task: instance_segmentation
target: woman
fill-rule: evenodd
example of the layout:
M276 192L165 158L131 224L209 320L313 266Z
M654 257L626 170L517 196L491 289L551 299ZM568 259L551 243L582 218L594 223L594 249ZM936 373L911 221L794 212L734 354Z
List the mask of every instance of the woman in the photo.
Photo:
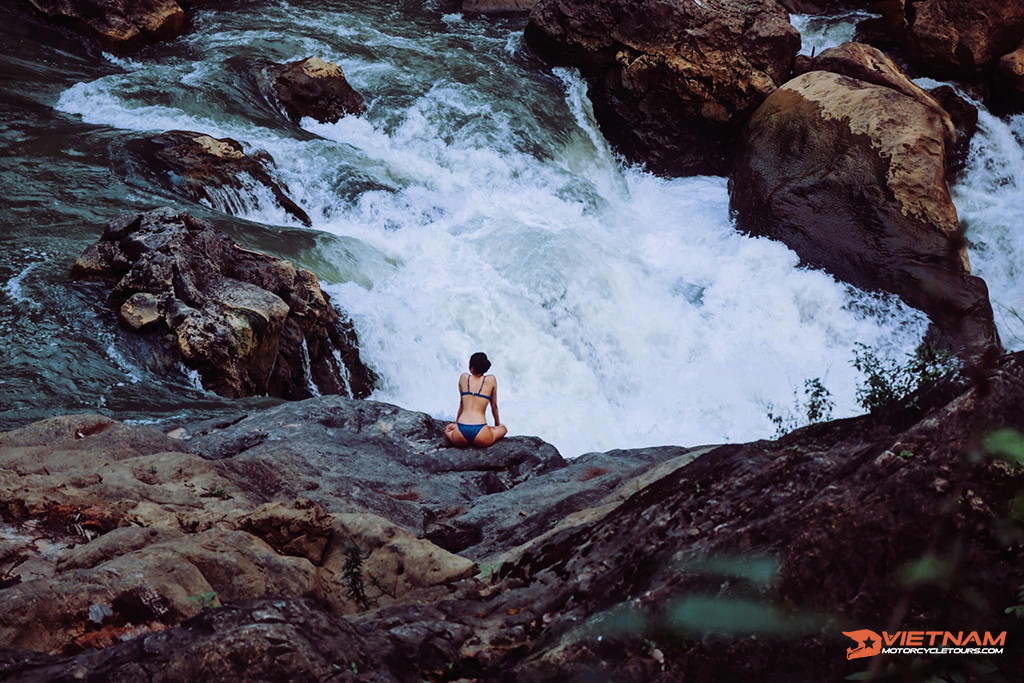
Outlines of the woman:
M479 352L472 355L469 362L469 373L463 373L459 378L460 403L455 423L448 424L445 430L446 437L454 445L460 447L470 446L485 447L489 446L507 434L507 428L500 423L496 391L496 380L493 375L485 375L491 364L484 353ZM496 424L492 427L487 425L486 410L489 404Z

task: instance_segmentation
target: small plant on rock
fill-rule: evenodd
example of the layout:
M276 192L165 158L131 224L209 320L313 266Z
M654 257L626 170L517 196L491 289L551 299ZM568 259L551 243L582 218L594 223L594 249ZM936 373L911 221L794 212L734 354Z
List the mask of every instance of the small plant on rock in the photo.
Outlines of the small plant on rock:
M959 361L948 351L938 349L926 343L920 346L901 363L894 359L880 358L864 343L858 343L854 351L853 367L864 374L864 382L857 387L856 396L859 404L866 410L871 412L904 400L911 394L926 384L960 368Z
M345 587L346 596L358 604L361 609L368 609L373 603L366 593L363 575L363 562L365 557L359 546L351 542L345 549L345 560L342 570L342 581Z

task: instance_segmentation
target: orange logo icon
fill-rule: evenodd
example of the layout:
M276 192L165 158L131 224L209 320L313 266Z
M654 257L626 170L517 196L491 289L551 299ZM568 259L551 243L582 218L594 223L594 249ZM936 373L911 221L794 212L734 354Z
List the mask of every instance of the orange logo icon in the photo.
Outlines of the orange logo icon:
M842 633L856 642L858 646L846 649L847 660L873 656L880 654L882 645L882 638L873 631L864 629Z

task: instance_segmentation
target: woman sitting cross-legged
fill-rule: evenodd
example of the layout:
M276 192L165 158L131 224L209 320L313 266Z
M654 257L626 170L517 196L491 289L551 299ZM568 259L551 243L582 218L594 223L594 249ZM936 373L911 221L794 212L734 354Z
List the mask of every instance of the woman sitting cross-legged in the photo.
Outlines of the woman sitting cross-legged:
M489 446L506 435L508 430L500 421L497 400L496 378L492 375L485 375L491 364L484 353L477 352L472 355L469 362L469 373L463 373L459 378L460 403L455 423L448 424L445 430L446 437L454 445L460 447L470 446L485 447ZM489 404L496 424L492 426L487 425L486 411Z

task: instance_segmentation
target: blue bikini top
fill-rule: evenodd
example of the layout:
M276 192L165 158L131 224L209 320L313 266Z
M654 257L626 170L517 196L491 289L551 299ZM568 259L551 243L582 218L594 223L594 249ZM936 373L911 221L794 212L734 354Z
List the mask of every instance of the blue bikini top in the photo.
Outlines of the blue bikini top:
M489 400L491 399L491 395L485 395L481 393L469 391L470 387L469 382L469 378L467 378L467 391L461 391L460 387L460 395L471 395L480 397ZM482 380L480 390L481 391L486 380L486 376Z

